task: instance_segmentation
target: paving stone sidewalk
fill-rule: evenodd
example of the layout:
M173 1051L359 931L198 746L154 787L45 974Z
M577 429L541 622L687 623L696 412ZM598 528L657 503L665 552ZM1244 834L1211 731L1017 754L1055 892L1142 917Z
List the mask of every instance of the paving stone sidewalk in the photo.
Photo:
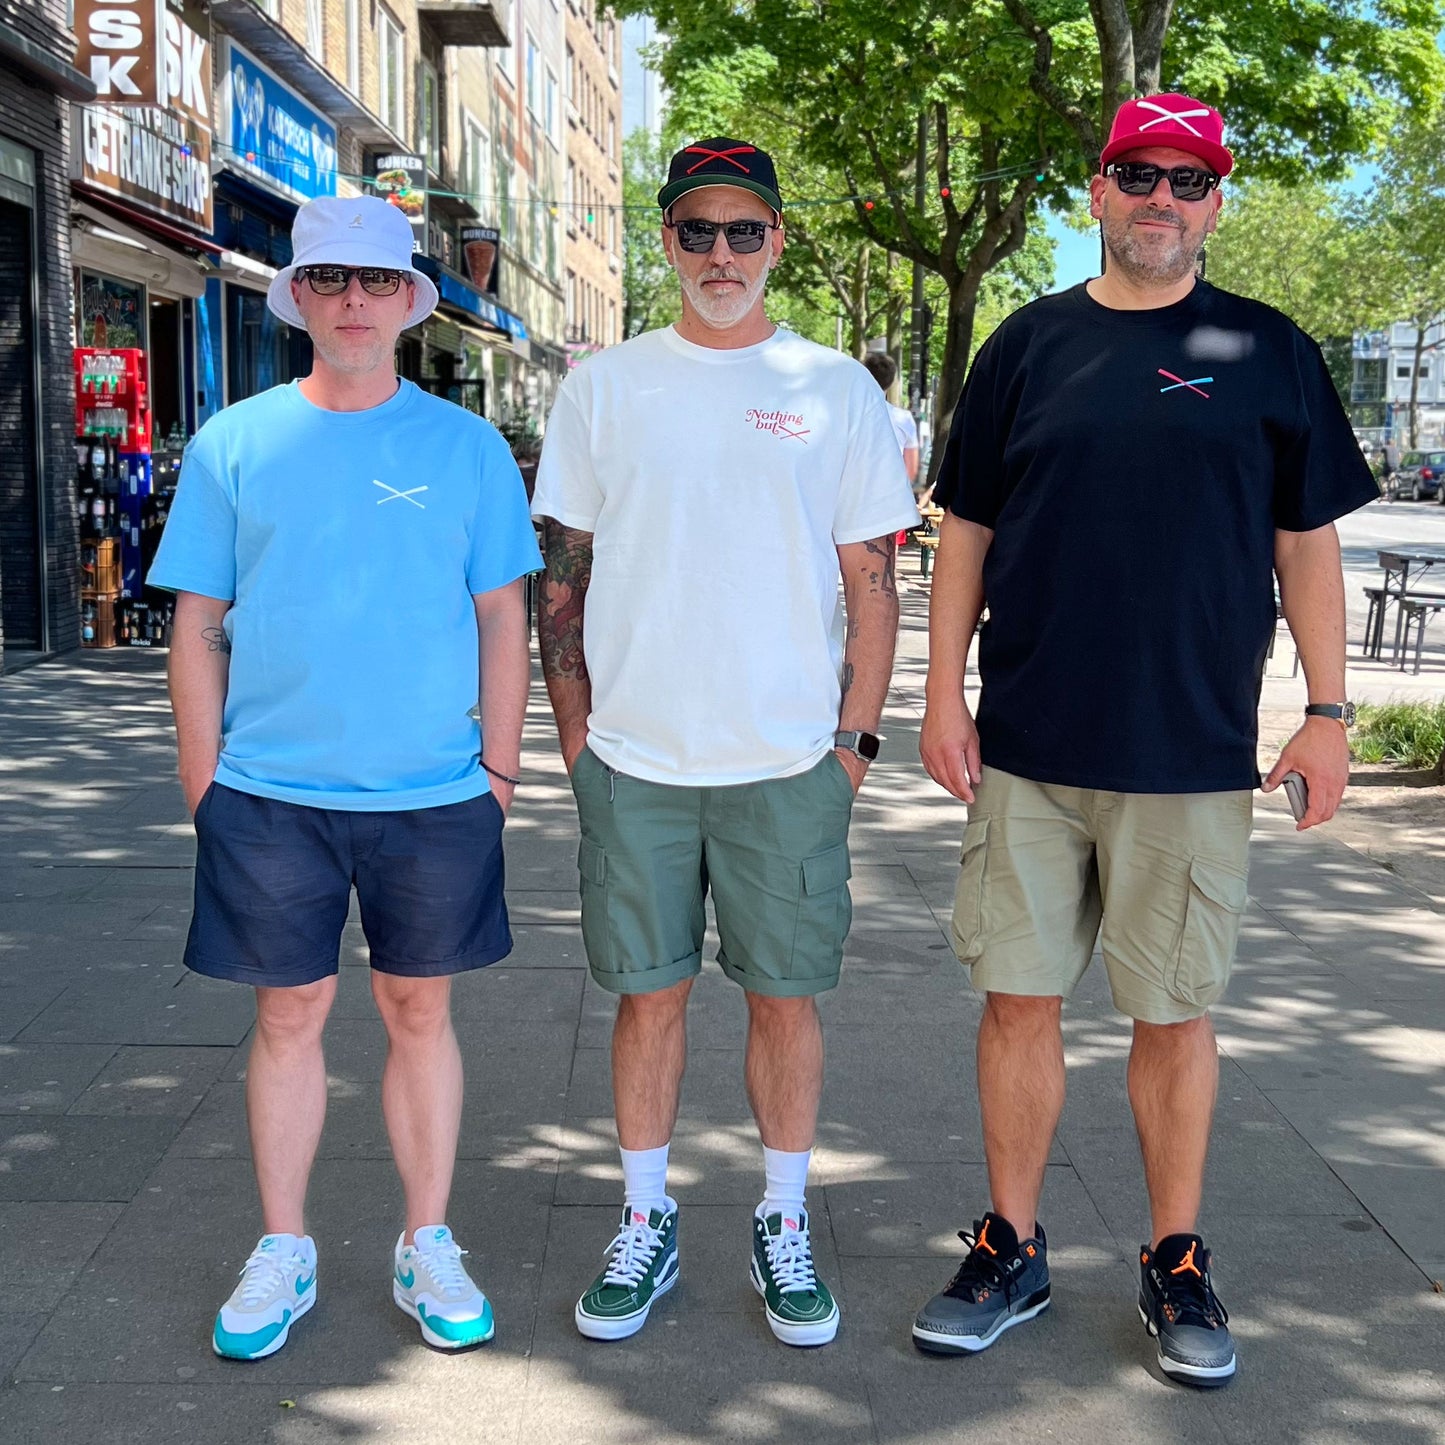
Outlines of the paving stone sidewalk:
M681 1204L682 1280L633 1342L603 1346L578 1339L571 1310L613 1231L620 1179L610 1118L609 1000L587 981L577 919L574 814L540 685L527 723L527 781L507 830L515 955L456 986L456 1015L470 1080L451 1220L498 1312L496 1343L459 1359L432 1354L389 1300L389 1261L400 1209L377 1099L385 1042L371 1006L361 934L348 924L339 1001L328 1032L330 1111L310 1201L321 1261L321 1303L281 1354L250 1366L217 1361L208 1350L209 1323L258 1231L242 1100L252 1005L245 991L187 975L181 964L194 846L173 772L162 657L130 653L75 656L0 680L0 1440L180 1442L756 1442L1286 1442L1437 1445L1445 1435L1445 1223L1445 918L1383 869L1326 836L1296 836L1276 803L1259 804L1249 912L1234 985L1216 1018L1224 1060L1204 1228L1241 1349L1241 1375L1229 1390L1200 1396L1162 1380L1135 1311L1136 1253L1148 1221L1123 1083L1128 1039L1096 966L1066 1016L1071 1095L1050 1164L1043 1218L1052 1243L1054 1308L974 1360L920 1356L907 1336L913 1309L947 1278L986 1190L971 1064L977 1009L945 941L963 815L917 765L926 596L910 588L885 752L857 806L853 838L855 920L842 987L824 1001L829 1069L811 1200L820 1267L844 1309L839 1340L825 1351L791 1351L773 1341L747 1277L750 1211L761 1189L761 1158L742 1089L743 1000L710 961L697 988L673 1179Z

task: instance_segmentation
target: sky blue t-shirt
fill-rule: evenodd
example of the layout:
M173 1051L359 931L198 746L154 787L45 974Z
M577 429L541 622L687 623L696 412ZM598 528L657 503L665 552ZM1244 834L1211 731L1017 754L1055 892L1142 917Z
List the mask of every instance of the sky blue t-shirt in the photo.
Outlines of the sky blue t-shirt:
M391 400L366 411L347 413L318 409L291 383L230 406L208 421L186 449L178 490L148 582L157 587L234 601L224 625L232 646L217 782L244 792L333 810L408 810L465 801L488 791L474 709L479 699L479 643L473 598L541 567L522 480L506 443L488 422L403 380Z

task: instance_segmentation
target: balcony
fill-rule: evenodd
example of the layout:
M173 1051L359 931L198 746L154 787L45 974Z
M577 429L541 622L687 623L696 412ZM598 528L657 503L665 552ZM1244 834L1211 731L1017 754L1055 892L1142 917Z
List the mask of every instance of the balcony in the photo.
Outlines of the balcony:
M480 48L505 48L511 44L504 12L503 0L418 0L417 9L420 23L431 31L439 43L445 46Z

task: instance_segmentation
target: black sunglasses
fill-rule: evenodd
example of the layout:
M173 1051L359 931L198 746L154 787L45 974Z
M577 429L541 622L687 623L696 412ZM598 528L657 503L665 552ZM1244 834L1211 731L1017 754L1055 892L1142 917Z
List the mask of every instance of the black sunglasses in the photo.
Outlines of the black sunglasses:
M1110 162L1104 173L1115 178L1122 193L1134 196L1151 196L1161 177L1167 176L1172 194L1175 199L1187 201L1201 201L1221 182L1219 175L1205 168L1182 166L1169 169L1150 163L1135 161Z
M676 222L664 222L666 226L676 232L679 245L687 252L700 254L712 252L719 230L723 233L729 250L737 254L754 254L762 248L769 230L780 228L775 225L756 220L745 220L723 223L699 219L688 219Z
M301 268L301 275L317 295L334 296L342 294L348 289L353 276L358 277L362 288L368 295L383 297L395 294L407 273L398 270L369 267L350 267L338 265L318 265Z

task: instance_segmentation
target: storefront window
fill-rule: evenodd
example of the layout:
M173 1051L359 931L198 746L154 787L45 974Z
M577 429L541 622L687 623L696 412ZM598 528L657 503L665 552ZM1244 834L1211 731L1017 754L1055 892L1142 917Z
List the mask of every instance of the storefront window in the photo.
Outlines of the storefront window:
M294 330L270 313L264 294L228 284L226 304L226 337L228 376L228 405L308 373L311 365L311 343L304 331Z
M140 284L82 272L81 305L81 345L119 349L145 347L145 289Z

